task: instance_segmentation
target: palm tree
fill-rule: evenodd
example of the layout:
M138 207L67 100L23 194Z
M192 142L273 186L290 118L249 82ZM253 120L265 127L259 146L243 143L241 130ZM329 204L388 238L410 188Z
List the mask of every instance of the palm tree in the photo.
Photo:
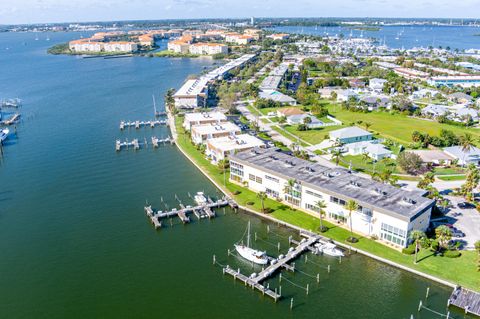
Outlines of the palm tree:
M295 186L296 182L297 181L293 179L289 179L285 185L284 188L284 193L290 194L292 190Z
M267 194L264 192L260 192L257 194L257 198L261 201L262 211L264 214L265 212L264 202L267 197Z
M417 264L417 252L419 249L420 240L424 238L426 236L424 232L419 230L412 230L409 235L409 237L415 244L415 255L414 264Z
M448 243L452 236L452 232L451 232L450 228L445 225L441 225L435 229L435 233L441 247L446 248Z
M480 240L479 240L474 243L475 250L476 250L478 254L477 271L479 271L480 273Z
M369 129L372 125L373 124L369 122L365 122L364 125L366 130L369 131Z
M315 202L315 206L316 206L319 212L320 226L320 231L323 232L324 232L323 219L324 210L327 206L324 200L319 200Z
M474 146L474 141L472 136L470 133L466 133L462 136L460 136L460 144L462 152L464 152L463 158L464 166L466 165L465 160L465 153L469 152Z
M362 158L364 161L366 165L370 157L368 153L369 152L363 152L362 154Z
M352 212L357 210L358 208L358 204L353 200L349 200L346 205L346 209L349 211L349 215L350 231L351 235L349 239L350 242L353 242L354 239L353 234L352 216Z
M342 157L342 152L338 149L337 149L333 151L332 156L334 159L337 166L338 166L340 161L343 156Z

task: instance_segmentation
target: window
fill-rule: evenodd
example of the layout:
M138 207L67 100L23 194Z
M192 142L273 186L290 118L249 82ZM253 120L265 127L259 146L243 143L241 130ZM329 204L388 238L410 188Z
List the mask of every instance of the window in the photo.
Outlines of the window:
M311 205L313 204L306 203L305 206L306 209L316 212L319 212L319 210L317 206L315 205Z
M278 198L279 196L279 192L273 190L268 188L266 188L266 191L265 191L267 195L271 197Z
M346 201L343 200L335 197L334 196L330 196L330 202L332 202L339 205L344 206L346 205Z
M234 168L242 169L242 171L244 167L242 167L244 166L238 163L234 162L231 161L230 164L231 167L236 167Z
M285 200L289 203L296 206L300 206L300 199L295 198L288 194L285 194Z
M257 183L262 184L262 178L254 175L253 174L249 174L249 180L250 180Z
M279 179L276 178L268 175L265 175L265 179L276 183L279 183Z
M406 231L390 225L383 223L381 225L381 239L395 244L401 246L405 246L406 240Z
M262 184L262 178L257 176L256 175L256 180L255 181L260 184Z
M254 181L255 181L255 175L251 174L249 174L249 180Z
M323 198L323 196L322 195L309 190L306 190L305 193L312 196L319 198Z

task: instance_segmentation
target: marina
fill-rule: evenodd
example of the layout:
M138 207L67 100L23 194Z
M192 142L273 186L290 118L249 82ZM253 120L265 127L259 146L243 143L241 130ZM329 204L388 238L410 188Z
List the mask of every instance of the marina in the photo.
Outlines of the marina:
M119 126L120 130L124 130L126 128L134 127L135 129L139 129L143 127L149 127L154 128L157 126L164 125L168 125L168 121L166 120L154 120L142 121L136 120L138 121L121 121Z
M132 140L125 139L124 141L117 139L115 142L115 150L118 152L124 149L128 150L129 149L138 150L142 147L148 147L149 143L145 137L143 143L140 142L138 138L136 138ZM158 147L167 145L168 144L173 145L174 143L174 139L170 137L163 138L159 138L155 136L151 136L151 143L154 148L158 148Z

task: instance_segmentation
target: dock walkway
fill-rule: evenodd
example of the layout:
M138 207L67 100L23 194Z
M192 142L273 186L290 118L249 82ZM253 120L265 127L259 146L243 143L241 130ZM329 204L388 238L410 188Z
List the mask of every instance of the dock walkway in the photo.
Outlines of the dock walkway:
M480 317L480 294L476 292L460 287L456 287L452 293L448 301L448 306L452 305L464 310L466 314L473 314Z
M142 127L146 127L151 126L149 127L153 128L160 125L169 125L169 122L166 120L156 120L140 121L136 120L138 121L121 121L120 124L120 130L124 130L125 128L134 127L136 128L134 129L138 129Z

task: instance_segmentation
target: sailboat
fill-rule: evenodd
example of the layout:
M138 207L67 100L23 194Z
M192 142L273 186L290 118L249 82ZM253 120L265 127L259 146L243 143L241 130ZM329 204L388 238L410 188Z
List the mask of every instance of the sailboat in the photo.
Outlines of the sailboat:
M10 131L9 130L8 128L3 128L5 129L0 130L0 143L4 141L8 136Z
M159 117L161 114L161 112L158 112L156 107L156 103L154 95L152 95L154 110L154 115L155 117Z
M256 250L250 247L250 226L251 228L250 221L248 222L247 231L247 243L246 245L240 244L236 244L234 245L237 252L244 258L254 263L264 265L268 263L268 256L267 256L265 251L262 251Z

